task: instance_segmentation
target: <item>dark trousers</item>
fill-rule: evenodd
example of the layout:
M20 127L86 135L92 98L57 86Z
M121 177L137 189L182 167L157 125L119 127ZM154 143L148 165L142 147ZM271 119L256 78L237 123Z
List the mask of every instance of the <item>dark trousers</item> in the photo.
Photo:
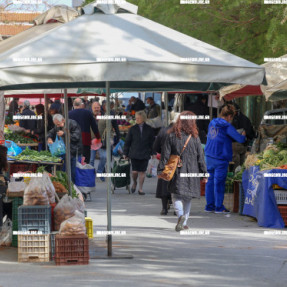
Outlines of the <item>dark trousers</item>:
M90 146L87 146L83 145L83 156L85 157L85 161L86 163L90 163L90 157L91 153Z

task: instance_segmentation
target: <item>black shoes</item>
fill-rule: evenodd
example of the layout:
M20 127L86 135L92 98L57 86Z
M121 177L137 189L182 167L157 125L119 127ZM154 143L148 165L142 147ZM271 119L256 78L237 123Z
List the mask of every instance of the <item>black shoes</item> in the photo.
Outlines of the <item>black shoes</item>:
M145 193L143 192L138 191L139 195L145 195Z
M160 214L161 215L167 215L168 214L168 210L164 209L163 208Z

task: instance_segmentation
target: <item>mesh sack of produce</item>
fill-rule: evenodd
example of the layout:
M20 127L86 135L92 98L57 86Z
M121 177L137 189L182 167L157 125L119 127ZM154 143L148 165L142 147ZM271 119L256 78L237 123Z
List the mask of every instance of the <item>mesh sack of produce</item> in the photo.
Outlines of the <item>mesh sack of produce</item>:
M71 197L67 195L65 195L59 202L55 208L54 211L54 226L56 231L58 231L62 222L74 216L75 212L77 209L77 205L74 199Z
M23 205L27 206L42 205L49 205L49 199L43 179L39 177L40 178L32 178L29 183L24 192L24 198Z
M74 216L68 219L61 223L59 233L62 235L77 235L86 234L85 218L84 214L77 210L76 210Z

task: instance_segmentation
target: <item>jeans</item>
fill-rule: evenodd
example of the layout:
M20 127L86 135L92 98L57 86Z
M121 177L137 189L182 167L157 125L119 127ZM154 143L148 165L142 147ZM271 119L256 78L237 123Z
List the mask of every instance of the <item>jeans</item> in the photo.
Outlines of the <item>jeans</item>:
M229 162L221 160L216 159L206 156L207 171L209 174L208 182L207 182L205 191L206 203L206 210L211 211L215 210L216 211L221 211L225 209L224 204L223 206L225 187L225 183L227 175Z
M102 148L98 150L100 159L97 170L97 173L102 173L104 172L107 158L106 149L102 149ZM91 150L90 166L91 164L94 168L94 164L97 150Z
M173 205L178 217L179 219L179 217L184 215L185 219L184 223L183 224L184 226L187 225L187 221L189 217L191 206L191 199L187 200L182 199L182 198L175 194L171 194Z
M76 156L72 156L71 154L71 178L73 183L75 183L76 166ZM62 171L66 171L66 166L65 157L63 157L64 161L62 169Z

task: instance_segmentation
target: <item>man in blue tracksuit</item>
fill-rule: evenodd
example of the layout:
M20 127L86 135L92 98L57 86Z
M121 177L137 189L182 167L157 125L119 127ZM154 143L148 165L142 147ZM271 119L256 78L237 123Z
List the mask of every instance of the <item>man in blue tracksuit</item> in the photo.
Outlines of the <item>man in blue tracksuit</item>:
M240 143L244 143L246 140L246 135L244 131L241 136L231 124L231 123L235 114L235 109L233 105L229 104L223 107L219 118L213 119L210 123L208 128L207 143L205 147L206 163L209 176L206 186L206 203L205 212L226 213L231 212L225 208L223 204L224 199L225 185L228 169L229 162L232 161L232 141L234 140Z

